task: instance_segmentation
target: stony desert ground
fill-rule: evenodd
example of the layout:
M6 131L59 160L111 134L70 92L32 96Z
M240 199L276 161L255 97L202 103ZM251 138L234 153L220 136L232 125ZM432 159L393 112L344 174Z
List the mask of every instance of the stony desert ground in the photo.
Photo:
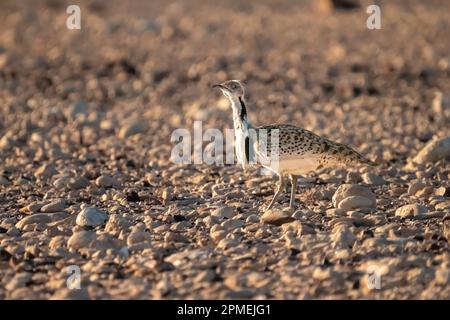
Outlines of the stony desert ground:
M353 9L342 1L134 1L81 1L81 30L66 29L68 1L44 0L3 0L0 9L0 299L389 299L449 299L450 179L450 129L450 2L441 1L375 1L382 7L382 30L369 30L366 26L368 0ZM173 130L183 128L193 131L194 121L202 121L203 128L232 128L231 111L226 100L210 85L228 79L246 79L248 113L253 124L292 123L353 147L380 165L374 168L353 167L322 170L303 177L298 185L296 210L287 209L288 192L271 212L262 211L273 195L277 177L264 174L256 167L244 172L238 165L176 164L170 160ZM80 289L74 284L80 267Z

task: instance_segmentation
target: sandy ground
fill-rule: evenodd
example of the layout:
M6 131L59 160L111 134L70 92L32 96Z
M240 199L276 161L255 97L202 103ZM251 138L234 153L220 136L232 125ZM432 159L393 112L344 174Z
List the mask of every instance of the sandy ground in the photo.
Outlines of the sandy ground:
M434 155L450 154L448 145L416 158L418 164L408 164L430 140L450 136L450 2L440 1L382 1L382 30L367 30L366 0L356 9L335 8L327 1L177 1L81 1L81 30L66 29L66 8L70 1L4 1L0 2L0 299L33 299L184 298L307 299L328 298L449 299L450 162ZM261 212L272 196L277 177L262 174L258 167L245 172L237 165L175 164L169 160L174 143L169 140L174 129L186 128L192 132L194 121L202 121L203 128L232 128L231 111L226 100L209 85L228 79L247 80L249 117L255 125L278 122L295 124L353 147L381 166L371 169L361 167L317 171L299 181L296 210L287 211L288 193L268 215ZM363 209L354 204L354 196L365 204ZM78 270L81 278L80 290L77 281Z

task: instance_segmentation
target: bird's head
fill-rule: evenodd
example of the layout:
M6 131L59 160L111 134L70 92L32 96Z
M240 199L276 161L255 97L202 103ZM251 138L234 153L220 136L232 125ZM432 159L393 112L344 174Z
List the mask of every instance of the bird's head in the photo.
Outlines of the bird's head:
M221 89L222 93L227 97L232 100L241 98L242 100L244 97L245 91L242 82L239 80L229 80L219 84L212 85L214 89L216 87Z

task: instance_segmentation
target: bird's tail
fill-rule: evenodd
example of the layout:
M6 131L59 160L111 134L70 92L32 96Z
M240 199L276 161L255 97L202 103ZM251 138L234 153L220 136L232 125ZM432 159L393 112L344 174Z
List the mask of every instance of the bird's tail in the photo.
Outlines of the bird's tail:
M352 148L342 144L336 143L330 148L330 152L336 161L342 163L349 165L360 165L375 166L379 165L379 164L368 159Z

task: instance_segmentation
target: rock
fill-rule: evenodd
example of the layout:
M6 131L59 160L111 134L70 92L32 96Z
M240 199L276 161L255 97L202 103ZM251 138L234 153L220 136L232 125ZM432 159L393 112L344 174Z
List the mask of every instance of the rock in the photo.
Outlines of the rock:
M435 195L440 196L450 195L450 188L447 188L442 186L442 187L437 188L435 191Z
M240 228L244 225L244 221L237 219L229 219L225 221L220 225L226 230L231 230L235 229Z
M246 220L246 223L259 223L260 221L260 216L259 216L255 214L252 214L248 216Z
M231 207L227 206L223 206L216 209L210 214L213 216L215 216L221 219L226 218L226 219L230 219L235 215L234 211L235 209Z
M12 227L8 229L6 233L8 236L15 237L19 236L21 233L19 229L15 227Z
M64 210L66 206L66 204L65 200L61 199L59 199L43 206L40 210L42 212L47 213L60 212Z
M408 188L408 190L407 192L409 196L413 196L419 191L427 186L425 183L418 181L411 183Z
M427 207L421 205L415 204L410 204L402 206L395 211L395 216L397 216L403 218L409 218L416 217L420 216L424 214L428 211Z
M282 226L283 232L294 231L297 235L298 237L309 234L316 234L316 232L313 225L308 223L301 222L297 220L290 223L283 224Z
M450 242L450 215L447 215L443 220L443 236L448 240L446 241Z
M233 239L230 239L227 238L220 240L218 244L217 243L217 247L221 249L226 250L230 248L235 247L239 245L239 243L237 240Z
M5 290L12 291L21 288L25 287L32 279L32 273L26 272L16 273L15 275L5 286Z
M35 174L34 174L36 178L42 179L46 179L50 178L58 173L56 169L53 165L48 164L44 164L36 170Z
M370 200L370 207L376 207L376 199L375 195L370 188L364 186L353 184L344 184L339 186L333 196L332 201L334 208L340 208L339 205L341 201L348 197L353 196L358 196L366 198Z
M32 224L45 224L56 221L64 219L70 216L68 213L64 212L59 212L55 213L49 213L51 214L43 213L39 213L28 216L22 219L18 222L17 221L16 227L20 230L21 230L26 226Z
M436 270L435 275L435 280L437 284L446 286L450 284L450 272L448 269L442 268L440 268Z
M283 211L277 209L273 209L265 212L261 217L261 221L266 224L270 224L278 226L280 226L283 224L291 222L295 220L296 219L292 217L287 213Z
M377 186L382 185L386 183L384 179L381 177L372 173L371 173L367 172L369 173L364 173L362 176L363 182L367 184Z
M446 210L450 209L450 201L443 201L445 202L441 202L435 205L435 209L438 210Z
M148 242L151 240L151 236L150 233L144 231L138 230L133 230L129 235L127 239L127 245L130 246L144 242Z
M84 288L76 289L74 289L63 288L58 290L50 297L50 300L88 300L90 299L88 291Z
M101 176L97 178L95 182L98 187L108 188L115 187L119 185L117 181L115 179L108 175L101 175Z
M118 134L119 138L124 139L129 137L133 135L145 132L147 128L147 124L145 122L141 121L134 121L136 122L131 122L126 124L122 127L120 129Z
M419 164L434 163L438 161L443 159L450 158L450 137L446 137L441 139L434 139L427 143L423 149L414 157L408 165L408 169L415 166L412 164Z
M101 225L105 223L108 217L108 215L102 211L94 207L89 207L82 209L82 210L77 216L76 220L76 224L83 227L96 227Z
M343 249L346 248L351 248L355 242L356 241L356 237L347 225L343 224L337 224L333 229L331 236L331 240L333 243L334 247Z
M38 202L34 202L22 208L21 207L20 212L28 214L39 212L40 210L44 205L44 203Z
M122 232L125 233L127 232L131 225L131 222L126 219L118 214L111 214L105 226L105 231L114 235L117 236Z
M214 231L210 233L210 236L212 240L216 243L217 243L226 237L227 234L228 233L223 230L217 230L219 231Z
M80 177L72 179L71 179L68 185L69 185L69 188L73 190L78 190L83 189L89 186L90 184L89 180L84 177Z
M0 186L7 186L11 185L11 182L6 178L2 176L0 176Z
M210 282L214 281L217 277L217 275L215 271L213 270L206 270L199 272L197 275L194 279L194 283L205 282Z
M349 211L358 209L363 208L373 208L374 206L373 200L360 196L350 196L345 198L339 203L338 208L343 210L345 211Z
M72 249L77 250L83 248L88 248L91 244L96 238L96 234L94 232L90 231L79 231L77 232L76 232L68 239L67 246Z

